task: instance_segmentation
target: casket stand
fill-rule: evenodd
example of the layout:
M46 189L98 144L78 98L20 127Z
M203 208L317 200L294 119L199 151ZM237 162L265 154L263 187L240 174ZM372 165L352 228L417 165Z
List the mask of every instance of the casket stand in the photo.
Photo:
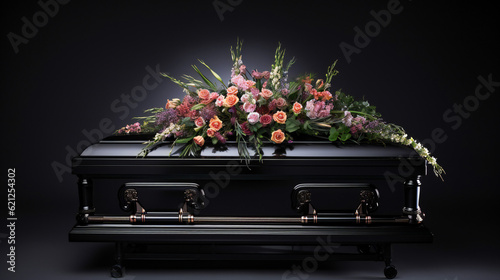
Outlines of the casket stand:
M73 160L72 173L78 176L79 209L77 216L77 223L69 233L69 240L81 242L116 242L116 263L111 270L112 277L122 277L123 260L178 259L224 259L269 258L273 259L308 258L317 262L326 259L385 261L384 275L388 278L395 278L397 271L391 262L391 245L395 243L417 243L432 242L432 234L423 224L423 214L419 208L420 179L426 172L426 163L411 148L395 145L354 144L342 145L326 141L306 140L278 145L267 143L263 146L263 161L254 158L247 167L240 159L236 143L229 141L223 146L206 146L199 157L179 158L175 152L178 147L174 147L171 157L171 142L167 141L157 147L146 158L137 157L150 135L111 136L89 147ZM356 252L343 252L346 247L356 247Z

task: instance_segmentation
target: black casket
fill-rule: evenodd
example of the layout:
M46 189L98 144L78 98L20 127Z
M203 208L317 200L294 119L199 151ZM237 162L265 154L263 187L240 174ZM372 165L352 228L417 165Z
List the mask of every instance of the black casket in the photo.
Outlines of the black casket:
M79 208L77 223L69 233L69 240L81 242L116 242L116 262L111 271L113 278L122 276L122 261L129 259L155 259L167 256L192 259L299 258L310 256L309 261L320 261L325 259L378 260L385 262L385 276L393 279L397 272L391 261L391 245L395 243L413 243L432 242L432 234L423 224L423 214L419 209L420 177L426 174L426 163L410 148L393 145L341 145L325 141L299 141L278 145L269 143L263 146L263 161L252 160L248 166L240 160L236 143L228 141L224 146L205 147L198 158L179 158L176 153L177 148L166 142L156 148L146 157L137 157L147 136L111 136L89 147L73 160L72 172L78 176ZM343 248L358 248L355 252L346 253Z

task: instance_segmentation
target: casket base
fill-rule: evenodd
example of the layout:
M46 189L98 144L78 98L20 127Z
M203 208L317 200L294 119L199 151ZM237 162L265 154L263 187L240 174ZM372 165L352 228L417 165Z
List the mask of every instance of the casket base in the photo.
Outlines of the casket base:
M114 242L116 246L116 263L111 270L112 277L118 278L123 276L123 261L166 260L303 260L308 258L312 261L340 260L357 261L385 261L384 275L391 280L398 272L392 264L391 253L391 245L397 243L425 243L432 242L433 234L423 225L407 226L307 226L285 225L133 225L111 224L96 224L94 225L77 225L70 231L69 236L70 241L83 242ZM346 252L345 247L356 246L357 252Z

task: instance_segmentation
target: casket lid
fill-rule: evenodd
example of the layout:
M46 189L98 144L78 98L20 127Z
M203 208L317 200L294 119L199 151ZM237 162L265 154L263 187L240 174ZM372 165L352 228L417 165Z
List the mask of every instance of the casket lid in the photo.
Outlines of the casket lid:
M264 142L262 149L264 158L383 158L390 159L413 158L419 158L418 154L411 148L399 145L391 144L349 144L333 143L329 141L313 138L304 138L290 143L283 143L278 145L271 142ZM144 142L152 139L152 135L142 134L136 135L110 136L97 143L92 145L83 151L80 156L81 158L104 157L122 158L125 157L137 157L138 155L145 146ZM202 158L239 158L236 141L227 141L226 145L213 145L207 142L199 157ZM172 145L173 141L167 139L150 152L146 158L179 158L179 148L183 146L179 144L172 149ZM249 143L248 147L251 154L254 151Z

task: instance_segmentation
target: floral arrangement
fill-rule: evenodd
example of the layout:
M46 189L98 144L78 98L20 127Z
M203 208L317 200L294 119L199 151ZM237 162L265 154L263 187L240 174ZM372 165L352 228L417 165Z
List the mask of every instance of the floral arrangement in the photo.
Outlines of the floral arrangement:
M180 157L197 156L207 141L213 144L224 144L230 138L236 140L241 158L248 164L252 157L248 149L248 144L252 144L260 160L262 160L262 142L268 140L276 144L287 142L291 143L297 135L309 135L343 143L350 142L390 142L410 146L423 158L431 164L436 175L441 177L444 170L426 148L405 133L403 128L394 124L384 122L375 107L365 100L359 101L339 90L332 93L331 86L332 78L339 73L335 68L336 60L328 69L324 79L315 78L315 74L305 74L293 80L288 81L288 71L295 61L294 57L285 64L284 60L285 50L278 46L270 71L248 70L242 61L242 42L238 40L235 48L230 49L232 59L231 80L227 86L220 76L201 60L198 61L206 67L220 84L219 86L206 77L196 65L192 66L201 79L186 75L182 76L183 82L166 74L161 74L181 87L185 93L184 99L167 100L165 108L153 108L145 111L151 115L137 118L143 121L142 125L138 122L122 128L117 133L156 133L153 139L147 142L139 156L146 156L158 144L169 138L173 139L172 149L175 145L183 145L180 150Z

